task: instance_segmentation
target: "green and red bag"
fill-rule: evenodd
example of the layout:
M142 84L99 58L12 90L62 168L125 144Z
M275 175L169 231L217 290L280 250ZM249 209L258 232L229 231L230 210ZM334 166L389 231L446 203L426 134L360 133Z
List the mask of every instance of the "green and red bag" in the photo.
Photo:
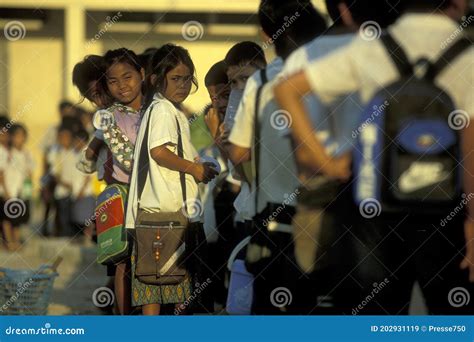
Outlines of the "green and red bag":
M131 255L131 249L132 245L129 240L124 225L124 216L128 191L128 185L113 184L106 187L106 189L98 196L96 209L95 211L97 235L97 262L104 265L116 264L122 261Z

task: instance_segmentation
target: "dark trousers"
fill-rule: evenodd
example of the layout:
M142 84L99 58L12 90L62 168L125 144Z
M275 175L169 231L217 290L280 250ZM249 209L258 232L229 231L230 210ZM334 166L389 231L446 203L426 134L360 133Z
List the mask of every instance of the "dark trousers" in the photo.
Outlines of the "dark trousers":
M468 272L458 268L463 258L465 242L463 228L464 217L460 212L451 220L443 224L440 222L452 212L450 210L435 216L421 216L413 213L409 214L384 215L371 219L356 219L353 225L347 227L351 242L347 249L353 261L350 273L350 281L345 283L346 286L352 283L353 293L357 295L352 304L352 314L407 314L414 282L418 281L430 314L474 314L473 303L469 298L474 289L472 284L468 282ZM378 293L374 295L374 288L378 288Z

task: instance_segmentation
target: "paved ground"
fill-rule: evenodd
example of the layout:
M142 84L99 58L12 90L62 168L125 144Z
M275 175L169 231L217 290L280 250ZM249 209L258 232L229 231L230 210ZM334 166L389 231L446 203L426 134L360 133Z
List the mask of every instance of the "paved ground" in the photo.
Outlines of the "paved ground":
M48 315L99 315L104 313L97 306L111 298L103 291L101 296L96 296L95 306L93 298L94 291L104 287L108 281L105 267L97 264L95 260L96 254L94 246L87 246L83 243L74 242L66 238L43 238L38 232L39 224L22 228L22 236L25 241L24 247L18 252L11 253L0 249L0 267L19 269L35 269L44 264L51 264L59 255L64 259L58 269L59 277L55 280L53 293L48 311ZM421 293L416 285L413 294L413 298L410 310L410 314L427 314ZM38 212L33 217L33 221L38 222L37 218Z

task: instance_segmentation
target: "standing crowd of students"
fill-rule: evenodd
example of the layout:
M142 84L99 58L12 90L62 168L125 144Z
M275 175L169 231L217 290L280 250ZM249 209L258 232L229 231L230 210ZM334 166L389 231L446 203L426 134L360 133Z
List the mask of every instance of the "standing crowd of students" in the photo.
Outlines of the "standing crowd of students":
M76 207L77 223L85 223L94 201L90 175L96 172L109 188L119 185L123 205L122 212L111 205L95 215L99 248L110 242L100 225L110 216L119 217L122 229L121 242L128 242L128 255L107 265L108 275L113 276L117 314L129 314L139 309L148 316L172 311L176 314L211 313L226 306L231 296L253 314L407 314L414 284L418 281L430 314L472 314L473 303L453 304L453 289L472 291L474 278L474 204L467 200L474 193L472 175L474 168L474 126L444 131L451 113L440 114L447 122L435 120L431 113L445 106L470 118L474 113L474 49L463 31L450 44L446 44L468 12L468 0L407 0L401 1L325 0L331 26L309 1L261 0L258 15L266 46L273 46L277 57L268 63L262 47L251 41L236 43L225 56L219 56L204 78L210 101L203 114L213 144L197 152L191 140L190 127L199 117L186 110L182 104L197 88L196 69L186 48L170 43L138 54L125 48L107 51L104 56L88 55L74 68L73 82L83 96L98 108L88 126L92 139L84 128L74 130L66 119L57 130L58 148L50 148L45 156L54 176L54 196L60 228L68 234L75 234L70 214ZM147 244L137 238L146 218L159 213L183 213L189 221L185 234L185 273L178 282L148 282L141 272L150 253L159 261L163 238L159 229L145 254L141 251ZM2 136L0 158L20 154L27 132L20 127ZM252 280L244 285L232 285L231 264L239 260L245 263L244 273ZM1 163L2 200L18 195L19 187L8 189L8 163ZM4 229L7 243L15 243L15 229ZM32 167L25 161L24 175L18 185L27 179ZM369 23L376 30L375 37L366 30ZM395 124L397 115L405 117L401 125ZM420 89L434 90L429 97ZM42 189L49 189L48 179Z

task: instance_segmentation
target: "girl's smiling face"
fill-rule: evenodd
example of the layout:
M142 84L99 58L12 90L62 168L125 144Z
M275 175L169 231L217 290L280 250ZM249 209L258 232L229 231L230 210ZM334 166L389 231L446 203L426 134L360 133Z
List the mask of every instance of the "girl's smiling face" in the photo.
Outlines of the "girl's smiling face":
M169 71L166 75L166 87L163 95L167 99L176 104L182 103L189 95L192 85L193 76L189 68L184 63L180 63L173 69Z
M125 105L127 105L137 110L140 108L142 96L141 90L142 88L142 82L144 78L144 71L143 69L139 72L132 66L127 63L118 62L109 67L106 72L107 84L109 91L114 99Z

